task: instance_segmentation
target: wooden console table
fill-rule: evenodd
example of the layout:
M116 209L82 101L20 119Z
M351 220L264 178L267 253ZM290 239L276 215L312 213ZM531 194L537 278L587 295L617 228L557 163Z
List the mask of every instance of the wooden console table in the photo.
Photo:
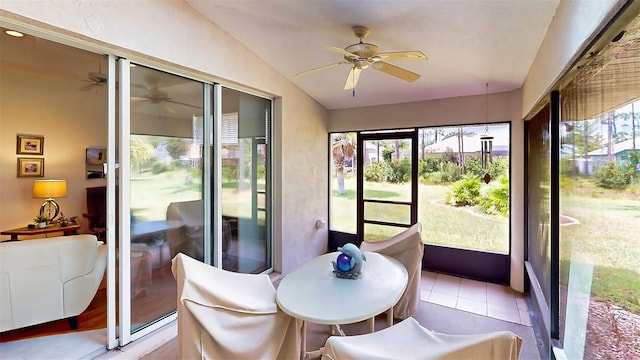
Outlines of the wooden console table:
M66 226L62 226L55 224L49 225L44 228L39 228L36 226L35 228L31 229L27 227L22 227L14 229L3 231L0 234L3 235L10 235L12 240L19 240L18 237L23 236L44 235L47 238L47 234L63 232L65 236L72 235L76 234L80 227L79 217L71 217L70 220L71 222Z

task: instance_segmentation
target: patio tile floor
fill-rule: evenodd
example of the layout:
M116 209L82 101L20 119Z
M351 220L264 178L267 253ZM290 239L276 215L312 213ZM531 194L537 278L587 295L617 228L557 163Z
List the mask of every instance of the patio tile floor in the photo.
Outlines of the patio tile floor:
M524 296L507 286L471 280L443 274L423 271L421 279L421 300L432 303L505 321L528 326L532 326Z

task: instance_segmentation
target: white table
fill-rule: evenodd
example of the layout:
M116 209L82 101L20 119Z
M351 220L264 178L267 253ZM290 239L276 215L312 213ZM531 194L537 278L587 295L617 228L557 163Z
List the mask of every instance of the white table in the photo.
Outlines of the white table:
M136 222L131 225L131 238L134 239L138 238L152 235L159 232L165 232L169 230L180 228L184 224L180 221L176 220L156 220L152 221Z
M408 275L405 267L395 259L374 252L364 252L367 260L363 263L362 274L355 280L338 278L334 275L331 261L336 259L339 252L332 252L313 259L286 275L278 286L276 300L281 309L289 315L303 320L302 359L319 356L321 350L306 352L306 322L335 326L342 335L339 325L359 322L365 320L370 320L369 331L374 332L374 317L389 309L388 318L390 326L393 321L392 309L405 290L408 280Z

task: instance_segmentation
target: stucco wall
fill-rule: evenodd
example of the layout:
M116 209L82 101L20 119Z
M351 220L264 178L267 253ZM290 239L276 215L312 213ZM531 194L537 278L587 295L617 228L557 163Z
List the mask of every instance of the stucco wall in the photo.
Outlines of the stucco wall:
M620 8L626 0L563 0L559 5L545 37L539 49L535 59L525 79L522 89L522 118L526 117L542 97L551 91L554 84L568 69L593 38Z
M63 2L50 0L32 1L3 0L0 5L0 20L4 26L10 24L19 29L60 42L130 58L135 61L206 81L217 81L224 85L277 98L279 107L274 123L278 133L273 140L282 142L276 146L274 176L277 189L275 200L275 230L276 252L282 247L282 256L276 256L275 270L286 273L308 259L326 251L327 230L318 231L313 226L318 218L327 218L327 171L326 110L252 53L184 3L179 1L146 0L114 2L104 1ZM3 179L2 188L15 188L14 179ZM5 226L4 212L0 212L0 228ZM10 156L15 159L15 154L3 152L0 157ZM3 118L2 130L6 129Z

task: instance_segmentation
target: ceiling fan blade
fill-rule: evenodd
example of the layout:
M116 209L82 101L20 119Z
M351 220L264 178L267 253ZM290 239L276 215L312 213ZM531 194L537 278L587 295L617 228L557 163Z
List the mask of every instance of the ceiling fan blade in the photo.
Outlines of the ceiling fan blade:
M324 69L343 64L347 64L349 62L343 61L341 62L335 63L322 66L304 71L298 73L294 75L294 77L298 77L304 75L320 70Z
M202 109L202 107L186 103L176 101L169 99L165 101L171 103L172 103L189 107L198 109Z
M353 66L349 73L347 79L345 83L344 90L348 90L353 89L356 87L362 69L354 67Z
M130 83L131 90L132 89L148 91L147 87L141 84L134 83ZM117 85L117 82L116 83Z
M386 52L377 54L377 57L384 61L387 60L412 60L425 61L429 59L425 54L420 51L403 51L401 52Z
M97 86L93 83L89 83L91 84L88 84L84 86L79 89L81 91L88 91L94 88L94 86Z
M176 114L176 112L168 103L164 102L162 104L166 111L172 114Z
M339 53L350 57L358 58L358 55L351 53L343 49L336 47L325 47L326 50Z
M420 75L416 73L410 71L396 66L382 61L379 61L372 64L372 67L375 69L409 82L413 82L420 78Z

